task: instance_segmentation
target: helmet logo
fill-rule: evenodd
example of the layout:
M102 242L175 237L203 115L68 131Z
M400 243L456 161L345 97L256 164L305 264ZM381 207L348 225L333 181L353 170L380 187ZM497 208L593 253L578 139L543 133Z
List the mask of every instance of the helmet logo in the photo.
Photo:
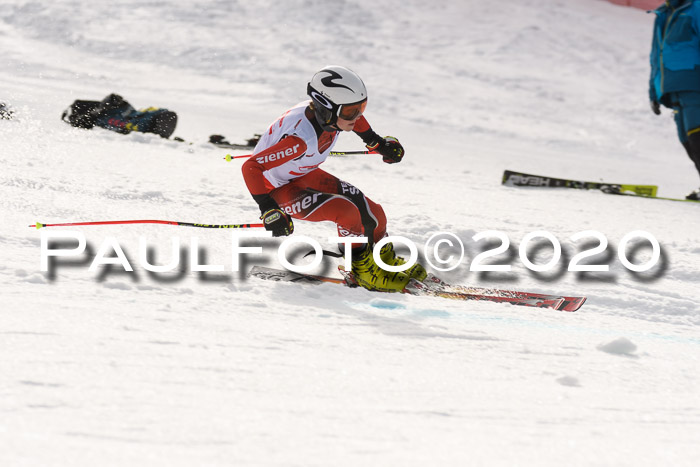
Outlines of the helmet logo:
M328 109L331 110L333 109L333 105L322 95L316 91L312 91L310 95L315 100Z
M333 82L336 80L342 79L342 76L338 73L332 70L322 70L322 72L328 73L328 76L321 79L321 83L327 87L332 88L334 87L339 88L343 88L347 89L352 92L355 93L351 88L345 85Z

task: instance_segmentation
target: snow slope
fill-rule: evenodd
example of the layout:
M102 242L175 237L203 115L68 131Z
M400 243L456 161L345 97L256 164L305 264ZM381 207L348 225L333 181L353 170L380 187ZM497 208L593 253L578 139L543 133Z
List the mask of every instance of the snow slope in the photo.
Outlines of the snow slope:
M504 168L560 177L658 185L661 196L681 197L698 185L697 175L677 141L671 115L652 116L646 98L651 15L596 0L413 1L284 1L111 2L6 0L0 3L1 99L14 105L18 119L0 122L1 289L0 362L0 465L33 465L693 465L700 454L698 238L698 205L610 196L601 193L507 188L499 184ZM589 303L573 314L497 305L379 294L328 285L303 287L257 281L231 270L231 231L148 225L81 228L93 255L60 262L49 272L40 271L40 233L28 224L118 219L159 219L207 223L255 223L259 214L240 177L239 163L221 160L226 153L205 143L212 132L240 142L264 129L285 110L305 98L305 83L317 69L335 62L357 70L369 87L368 119L379 133L398 136L408 150L405 162L390 166L373 157L331 158L323 168L356 185L386 209L392 235L406 236L421 247L434 231L454 232L467 246L466 260L446 279L483 286L586 295ZM159 106L175 110L180 118L175 134L193 142L190 146L148 135L76 130L60 121L60 113L75 99L99 99L111 92L118 92L137 107ZM563 244L562 268L538 275L523 267L516 250L526 233L548 230ZM637 230L650 231L662 246L662 262L648 273L633 274L619 264L616 246L626 233ZM504 231L511 243L511 273L470 273L468 264L485 246L471 236L489 230ZM573 273L564 266L582 248L568 238L581 230L599 230L609 241L608 253L592 258L610 265L610 273ZM172 236L180 240L184 259L173 273L153 274L139 264L139 239L143 235L159 263L169 262ZM91 259L108 236L116 238L136 271L107 266L89 272ZM204 264L225 266L224 272L192 273L186 258L196 236ZM296 223L296 233L323 241L336 232L331 224ZM265 253L244 263L275 265L278 240L253 240ZM337 149L361 149L360 140L343 134ZM649 259L649 247L628 248L636 263ZM551 257L551 248L532 246L542 264ZM332 275L336 262L326 261L322 270Z

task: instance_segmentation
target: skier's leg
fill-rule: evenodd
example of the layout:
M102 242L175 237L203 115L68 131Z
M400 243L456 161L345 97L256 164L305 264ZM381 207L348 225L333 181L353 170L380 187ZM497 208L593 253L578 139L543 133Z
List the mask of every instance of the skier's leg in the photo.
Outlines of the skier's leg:
M361 191L350 184L342 181L322 170L318 169L305 176L295 180L275 190L271 194L280 207L288 214L295 218L314 222L331 221L336 224L340 236L367 236L370 243L375 243L386 235L386 217L381 206L365 196Z
M694 163L697 170L700 176L700 127L698 127L688 133L688 142L684 145L688 154L690 158Z
M676 115L676 122L679 132L679 138L700 176L700 93L696 92L683 92L679 94L679 106ZM696 191L688 195L689 199L698 199L698 192Z
M700 175L700 127L688 132L688 141L684 145L689 156L694 163L697 171ZM692 192L686 196L686 199L693 200L700 200L700 189L699 189Z
M275 190L271 194L280 207L288 214L295 218L317 222L322 221L331 221L336 223L339 236L344 237L366 236L369 244L356 243L352 248L352 270L356 281L362 286L371 290L394 291L401 291L412 277L422 280L427 276L425 270L420 264L416 264L404 272L390 272L382 269L374 262L372 245L386 236L386 217L380 205L367 198L359 189L317 168L311 173ZM404 264L395 256L392 243L388 243L380 250L380 255L386 264L391 265Z
M349 213L355 213L353 217L347 218L348 211L341 213L346 219L338 218L337 223L340 236L356 235L356 230L349 230L344 227L358 223L358 215L363 227L364 235L369 238L370 245L358 245L353 248L353 271L355 278L362 286L370 289L389 290L402 290L412 277L423 281L427 274L424 267L417 263L402 273L394 273L382 270L374 261L372 244L377 242L386 236L386 217L381 206L369 199L357 188L323 171L317 179L320 183L315 188L333 191L338 196L346 197L355 206L357 210L350 209ZM398 266L406 263L403 258L396 256L393 245L390 241L381 248L379 255L384 263L391 266ZM319 208L313 215L320 214L322 218L330 216L343 207L331 199L327 204ZM332 190L331 184L335 185L335 191Z

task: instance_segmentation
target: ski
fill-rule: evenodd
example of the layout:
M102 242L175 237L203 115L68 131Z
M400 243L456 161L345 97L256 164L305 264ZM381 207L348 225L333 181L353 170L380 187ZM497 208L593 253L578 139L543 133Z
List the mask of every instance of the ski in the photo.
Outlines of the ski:
M322 283L346 284L344 279L340 278L334 278L322 276L309 275L285 270L259 266L254 266L248 275L254 277L261 279L282 282L296 282L317 284Z
M567 188L591 190L592 189L599 190L605 193L614 194L621 194L632 193L647 197L656 197L658 187L654 185L643 185L580 181L568 179L563 179L530 174L508 170L505 169L502 180L502 184L508 186L531 187L538 187Z
M458 300L469 300L486 301L506 303L523 306L527 306L563 310L565 300L563 297L551 296L546 296L538 297L514 294L509 293L501 295L493 294L485 294L455 290L448 288L439 287L435 288L428 284L411 279L404 290L404 293L408 293L414 295L422 295L439 297Z
M238 144L227 141L223 135L210 135L209 142L210 143L218 147L230 149L254 149L260 139L261 135L256 133L252 138L248 139L245 144Z
M453 285L445 282L432 274L428 274L427 278L422 282L411 279L403 293L412 293L416 295L428 295L441 296L447 298L497 301L523 305L527 303L515 303L529 301L531 306L537 306L553 308L565 311L576 311L585 303L586 297L560 296L556 295L488 288L472 287L461 285ZM344 277L346 283L355 283L352 273L346 272L343 267L339 267L339 271Z
M557 309L565 311L577 311L584 303L587 297L577 296L562 296L529 292L465 286L448 284L430 273L422 285L432 288L439 293L461 293L482 296L506 298L506 299L545 300L556 301L562 299Z
M471 300L510 303L515 305L544 308L566 311L576 311L582 306L586 299L585 297L570 297L495 289L475 288L449 285L431 274L422 282L412 279L401 293L422 296L431 296L459 300ZM350 287L358 287L351 273L344 271L341 267L340 271L344 278L335 278L297 273L290 271L259 266L254 266L250 272L250 276L265 280L318 284L323 283L330 283L344 285Z
M699 203L700 201L678 198L662 197L656 195L658 187L654 185L642 185L622 184L599 182L589 182L555 178L506 170L503 175L502 184L507 186L530 187L544 187L584 189L588 190L593 189L597 189L606 194L671 201L693 203Z

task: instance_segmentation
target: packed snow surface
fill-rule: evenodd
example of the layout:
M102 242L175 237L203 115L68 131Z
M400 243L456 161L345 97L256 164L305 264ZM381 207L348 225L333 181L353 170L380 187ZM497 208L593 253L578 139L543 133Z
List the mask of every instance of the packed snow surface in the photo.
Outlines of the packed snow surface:
M659 185L659 196L682 197L699 185L697 174L676 139L671 112L655 117L647 103L648 52L653 15L597 0L274 1L116 2L3 0L0 4L0 100L13 105L15 120L0 120L0 251L0 466L240 465L271 466L582 465L695 465L700 457L700 270L700 206L692 203L639 199L590 191L501 187L503 169L582 180ZM262 247L262 255L243 255L239 272L233 271L232 231L147 224L31 229L30 224L135 219L155 219L212 224L258 223L259 213L242 180L239 161L224 162L225 154L247 154L210 146L208 136L217 132L238 143L262 131L287 109L305 99L306 82L325 64L344 64L360 74L369 88L368 120L380 134L397 136L407 149L404 162L389 166L375 156L330 157L323 168L358 187L385 209L391 233L422 246L434 232L451 232L465 244L466 256L457 270L436 274L455 283L589 297L575 314L498 304L376 293L329 284L315 286L270 282L244 277L255 263L278 268L278 239L242 239L241 245ZM60 120L61 112L76 99L99 100L115 91L138 108L167 107L180 116L175 133L190 145L146 134L74 129ZM548 231L562 246L562 257L549 272L530 272L519 257L522 238L537 231ZM41 271L41 235L50 231L84 234L87 251L76 258L54 258L48 271ZM482 262L512 265L510 272L470 272L474 256L501 243L495 236L476 241L473 235L500 230L511 243L508 251ZM601 243L590 234L575 243L571 236L592 229L608 240L606 249L580 263L609 265L609 272L567 272L572 257ZM660 259L649 271L636 273L622 265L619 249L636 265L654 260L651 244L638 236L622 249L620 240L634 230L649 232L660 244ZM297 221L295 235L311 237L330 250L333 224ZM538 236L525 248L535 265L553 259L552 242ZM96 256L114 257L116 244L135 271L117 264L89 267ZM179 263L171 272L155 273L144 268L141 248L155 264ZM363 149L355 134L342 134L336 150ZM315 272L334 276L338 261L327 257ZM195 271L196 262L222 271ZM63 249L76 248L76 240L65 239Z

